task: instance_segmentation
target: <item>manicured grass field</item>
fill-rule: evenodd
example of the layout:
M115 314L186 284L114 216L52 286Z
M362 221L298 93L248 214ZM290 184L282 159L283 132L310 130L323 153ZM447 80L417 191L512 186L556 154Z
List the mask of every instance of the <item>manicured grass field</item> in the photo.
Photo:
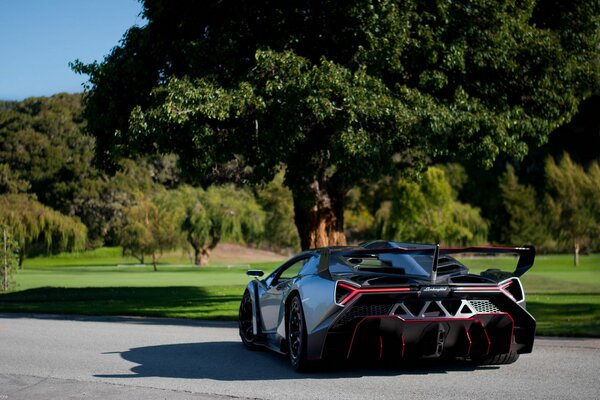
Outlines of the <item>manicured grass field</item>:
M245 286L215 286L205 287L177 286L165 287L157 286L155 287L104 287L82 288L60 288L48 287L31 289L0 295L0 311L65 314L102 315L117 315L203 319L236 319L240 300Z
M0 295L0 311L102 315L128 315L209 319L236 319L240 297L248 280L245 271L250 268L271 271L279 262L258 263L241 261L236 264L215 264L208 267L191 266L186 255L176 253L163 257L156 273L149 265L141 266L135 258L121 257L119 249L105 248L82 254L65 254L26 260L24 268L15 274L17 286L13 292ZM581 256L581 266L572 267L572 257L568 255L537 256L535 267L523 277L528 309L538 320L538 334L547 335L600 337L600 254ZM516 263L516 259L508 257L499 257L491 259L463 259L476 273L491 267L510 271Z

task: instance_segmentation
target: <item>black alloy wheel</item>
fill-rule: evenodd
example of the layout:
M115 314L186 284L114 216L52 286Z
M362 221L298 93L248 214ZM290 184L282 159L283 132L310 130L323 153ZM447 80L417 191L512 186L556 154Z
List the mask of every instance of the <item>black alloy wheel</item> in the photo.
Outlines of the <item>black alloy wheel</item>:
M249 291L247 289L244 294L240 305L239 314L239 333L243 343L251 350L255 350L257 346L255 342L256 337L253 332L253 316L252 303Z
M293 368L297 371L303 371L308 369L308 362L306 358L306 328L302 306L300 298L295 295L291 302L289 308L287 332L288 334L288 349L290 361Z

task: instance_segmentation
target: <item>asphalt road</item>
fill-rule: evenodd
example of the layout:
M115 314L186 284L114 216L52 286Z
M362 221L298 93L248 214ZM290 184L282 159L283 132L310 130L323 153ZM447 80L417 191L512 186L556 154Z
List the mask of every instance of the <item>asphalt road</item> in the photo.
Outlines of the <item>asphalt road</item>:
M600 399L600 339L577 339L537 338L533 354L522 356L515 364L497 367L474 367L465 364L423 365L411 368L387 369L376 367L361 369L347 367L308 374L299 374L291 371L284 357L265 351L253 352L246 350L241 344L234 324L225 322L198 322L152 319L37 316L0 313L0 400L38 399L208 399L248 398L259 399L471 399Z

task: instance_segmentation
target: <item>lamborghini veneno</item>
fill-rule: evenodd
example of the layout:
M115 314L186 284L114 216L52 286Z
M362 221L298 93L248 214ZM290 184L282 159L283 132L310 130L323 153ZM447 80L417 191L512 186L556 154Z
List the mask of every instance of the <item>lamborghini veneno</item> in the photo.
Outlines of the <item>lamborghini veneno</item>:
M396 361L427 358L448 358L468 360L483 364L507 364L516 361L519 355L532 352L536 322L526 310L523 288L519 277L533 265L535 254L534 247L491 247L441 248L437 245L428 245L375 241L356 246L334 247L304 251L283 264L262 280L263 271L251 270L246 273L256 278L249 283L244 293L239 312L239 330L242 341L249 348L266 347L289 356L292 366L302 371L315 361L323 359L368 359ZM492 259L507 261L513 255L517 265L513 273L506 273L496 269L488 269L477 275L471 273L461 260L470 260L476 264L483 253L495 255Z

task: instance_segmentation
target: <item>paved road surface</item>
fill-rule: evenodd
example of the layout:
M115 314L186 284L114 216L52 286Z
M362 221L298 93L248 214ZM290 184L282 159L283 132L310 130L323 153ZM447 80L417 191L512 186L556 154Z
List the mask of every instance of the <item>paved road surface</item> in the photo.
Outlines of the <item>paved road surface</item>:
M291 371L285 358L272 353L247 351L241 344L234 324L226 322L198 322L152 319L36 316L0 313L0 400L35 399L217 399L240 398L267 399L487 399L600 399L600 339L537 339L533 354L523 356L514 365L476 368L463 364L424 366L410 369L348 368L303 375Z

